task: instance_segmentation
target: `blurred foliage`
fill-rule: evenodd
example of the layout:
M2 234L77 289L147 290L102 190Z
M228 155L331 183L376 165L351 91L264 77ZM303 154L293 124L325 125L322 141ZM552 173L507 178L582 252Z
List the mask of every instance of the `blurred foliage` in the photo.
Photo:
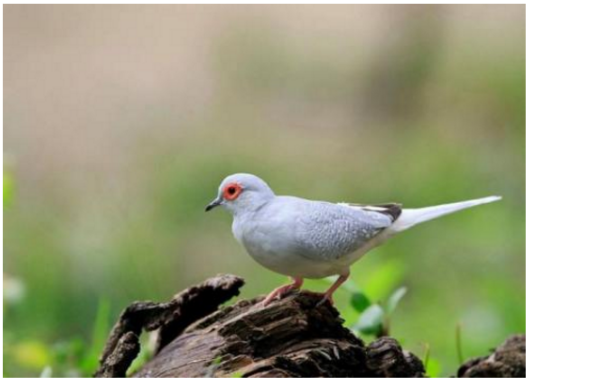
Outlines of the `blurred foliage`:
M91 377L96 370L99 358L110 330L109 305L106 300L102 300L99 304L92 332L91 339L76 336L57 341L52 344L33 339L23 340L13 339L11 331L4 330L4 374L26 370L30 372L39 372L41 377L55 376L60 377Z
M512 333L525 331L525 6L424 6L264 7L260 13L245 7L79 7L4 7L4 152L11 169L4 169L4 376L90 376L108 331L124 307L134 300L165 300L178 291L218 273L235 273L247 280L241 298L264 294L286 280L254 263L231 235L231 217L221 210L204 215L204 206L211 201L222 178L234 172L251 172L265 179L277 193L327 200L363 203L401 202L407 207L419 207L495 194L503 195L504 201L453 215L408 231L369 253L352 267L352 280L335 294L336 304L349 326L359 327L366 342L385 329L406 348L426 358L429 376L451 375L457 367L456 324L461 324L460 343L463 359L484 355ZM306 288L321 291L328 286L322 281L309 281ZM135 364L147 360L148 348ZM401 285L411 292L402 297Z
M427 364L425 367L426 375L431 378L433 378L440 377L441 371L442 373L441 366L438 360L431 358L427 360Z
M390 335L390 325L391 319L400 301L406 293L406 287L401 287L395 290L387 299L384 305L377 303L372 303L372 301L367 295L351 278L340 287L350 293L350 304L359 316L352 328L355 331L364 336L370 336L381 337ZM328 277L325 280L331 283L335 282L336 277Z
M11 202L13 198L14 190L14 184L12 175L5 170L4 169L3 176L3 207L6 208Z

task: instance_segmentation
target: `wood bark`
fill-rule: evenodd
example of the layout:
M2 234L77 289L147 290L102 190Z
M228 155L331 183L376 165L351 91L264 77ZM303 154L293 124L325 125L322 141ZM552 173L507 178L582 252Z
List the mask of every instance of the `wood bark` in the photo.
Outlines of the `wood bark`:
M458 371L458 377L525 377L526 371L526 339L525 335L514 335L505 340L505 342L495 349L491 355L479 358L471 359L462 365Z
M100 361L96 377L125 377L129 367L139 352L139 338L142 330L156 331L158 335L155 356L131 376L140 377L424 377L425 372L422 362L413 354L405 350L391 337L382 337L367 345L344 326L338 311L328 303L318 305L322 295L305 291L293 293L264 307L261 302L263 297L240 301L220 309L220 305L238 294L244 282L241 278L231 275L220 275L182 292L166 303L136 302L125 309L110 335ZM458 376L477 376L479 365L495 358L490 357L468 362L470 366L460 369ZM520 369L510 370L507 359L501 377L521 373ZM524 377L524 340L523 336L522 373Z

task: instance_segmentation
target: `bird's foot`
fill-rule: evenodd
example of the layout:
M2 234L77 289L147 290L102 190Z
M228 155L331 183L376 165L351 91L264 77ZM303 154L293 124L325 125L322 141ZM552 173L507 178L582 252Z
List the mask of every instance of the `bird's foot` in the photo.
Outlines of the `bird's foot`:
M299 278L293 278L293 283L279 287L274 290L262 301L262 305L265 307L270 304L274 300L283 298L287 294L292 291L300 288L303 282L303 280Z
M328 301L332 306L334 305L333 298L333 293L347 280L349 276L349 272L340 275L334 284L323 294L323 298L317 303L316 307L318 307L322 305L326 302Z
M276 299L280 299L286 294L291 291L291 289L289 285L285 285L277 288L270 293L262 302L262 306L266 306Z
M334 304L334 302L332 296L326 293L324 293L323 296L323 298L317 303L315 307L319 307L328 302L332 307Z

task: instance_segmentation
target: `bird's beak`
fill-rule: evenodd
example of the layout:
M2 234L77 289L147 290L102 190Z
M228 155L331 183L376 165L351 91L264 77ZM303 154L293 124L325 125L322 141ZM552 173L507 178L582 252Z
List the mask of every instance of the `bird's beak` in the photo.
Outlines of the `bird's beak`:
M205 211L206 212L207 212L216 207L221 205L222 203L222 201L218 198L216 199L206 206Z

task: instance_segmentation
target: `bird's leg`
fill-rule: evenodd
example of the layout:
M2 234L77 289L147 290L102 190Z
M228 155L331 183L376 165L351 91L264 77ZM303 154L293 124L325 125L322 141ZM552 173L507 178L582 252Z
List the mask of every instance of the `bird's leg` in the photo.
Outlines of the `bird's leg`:
M349 278L349 272L347 272L347 273L339 275L338 279L335 282L324 294L323 299L316 305L319 306L328 301L333 305L333 300L332 296L335 291Z
M303 279L301 278L292 277L293 283L281 286L272 291L262 302L265 307L272 301L277 298L278 299L282 297L289 292L293 290L298 289L303 285Z

